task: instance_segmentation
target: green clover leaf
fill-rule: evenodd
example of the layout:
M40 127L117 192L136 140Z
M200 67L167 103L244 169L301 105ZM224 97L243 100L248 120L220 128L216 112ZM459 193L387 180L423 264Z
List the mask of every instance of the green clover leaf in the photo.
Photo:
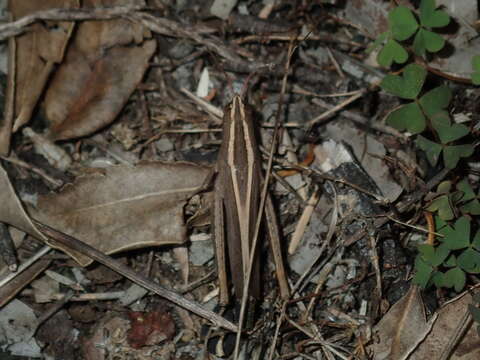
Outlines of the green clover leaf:
M464 213L468 213L472 215L480 215L480 194L475 194L467 179L465 179L458 183L456 188L463 192L463 195L460 201L464 204L460 208Z
M420 107L416 102L414 102L401 106L391 112L386 120L389 125L395 128L400 131L406 130L413 134L417 134L421 132L425 129L426 125L426 120Z
M424 57L427 51L432 53L437 52L443 48L445 44L445 40L439 35L435 33L425 29L421 28L415 36L413 45L413 49L416 55Z
M443 263L450 254L450 249L443 244L436 248L429 244L422 244L418 246L418 250L421 255L422 260L426 263L434 267L437 267Z
M452 254L444 263L443 265L446 267L453 267L457 266L457 258Z
M435 250L434 246L429 244L419 244L417 248L422 257L423 260L427 263L431 264L431 262L434 256Z
M456 250L465 248L470 245L470 222L464 215L456 221L452 231L448 231L445 236L441 241L451 250Z
M431 212L438 212L438 216L444 220L449 221L447 220L452 220L454 217L454 212L450 201L450 197L447 195L442 195L432 201L431 204L425 209Z
M450 254L450 249L444 244L442 244L436 248L434 254L434 256L431 261L432 266L438 267L439 266L445 261Z
M436 228L438 233L442 235L443 235L444 238L454 233L454 229L444 221L438 216L435 217ZM446 224L444 225L440 225L439 227L439 224Z
M458 267L448 270L444 275L443 284L444 286L449 288L454 287L455 291L459 292L464 288L466 281L466 277L465 272Z
M466 144L462 145L445 146L443 150L443 157L445 166L450 169L454 169L461 158L468 157L472 155L474 151L474 148L472 144Z
M421 27L416 34L413 43L413 51L419 56L425 56L427 51L432 53L437 52L443 48L445 44L445 40L439 35L429 30L432 28L443 27L450 23L450 18L447 13L442 10L436 10L435 0L422 0L420 7L420 15L419 15Z
M425 152L427 158L432 166L436 166L441 152L443 151L443 157L444 163L447 168L451 169L455 168L459 160L464 157L468 157L472 155L474 150L473 145L469 144L461 145L449 145L439 144L431 141L427 139L422 136L418 136L416 140L416 145Z
M452 126L448 113L445 111L440 111L435 115L431 117L432 125L437 132L442 144L446 144L452 142L461 138L469 134L469 129L465 125L461 124L453 124Z
M446 86L440 86L424 94L419 100L401 106L391 112L387 118L387 123L392 126L401 131L406 130L414 134L422 132L426 126L426 120L425 115L428 117L439 117L438 122L445 127L445 123L450 124L447 112L443 111L449 105L452 95L451 90ZM412 99L416 100L424 83L426 75L426 70L420 66L415 64L411 64L405 67L402 76L394 75L387 75L380 84L383 89L393 94L405 99Z
M443 27L449 24L450 20L449 15L445 12L441 10L436 10L435 0L422 0L420 6L420 21L423 26L430 28Z
M478 250L480 250L480 230L478 230L472 242L472 247Z
M480 253L472 248L468 248L460 254L457 260L458 266L460 267L467 272L472 273L480 273Z
M418 284L421 288L426 288L429 281L431 277L431 275L434 270L432 266L428 264L419 257L418 256L415 260L415 269L416 271L413 280L414 283Z
M434 284L437 288L440 288L444 286L444 273L438 271L432 274L431 279Z
M399 6L389 12L388 19L389 25L392 32L393 38L399 41L403 41L408 39L415 33L419 26L416 19L411 10L403 6Z
M422 108L424 112L427 116L431 117L435 115L442 110L447 108L451 100L452 96L452 91L448 86L442 85L431 90L421 97L419 101Z
M396 96L406 99L416 99L425 81L427 71L422 66L415 64L410 64L405 67L401 76L388 74L390 75L385 76L380 85L385 90Z
M441 153L443 149L442 145L438 144L427 139L420 135L420 136L417 137L416 141L415 141L418 147L424 151L426 156L428 160L432 166L436 166L437 163L439 159Z
M463 192L463 195L461 199L464 202L472 200L476 198L476 196L467 178L465 178L457 184L457 189L458 189Z
M448 221L453 219L455 214L452 207L454 203L454 194L456 193L451 193L452 183L451 181L443 181L437 186L436 195L437 195L426 209L427 211L434 212L438 212L438 216L436 216L436 221L435 228L438 230L444 227L447 224L443 221ZM439 222L442 221L442 223Z
M396 64L402 64L406 62L408 58L408 53L398 42L393 39L389 39L384 46L379 52L377 56L377 62L382 66L386 67L390 67L394 61Z
M438 216L435 216L434 220L435 222L435 229L437 229L437 233L438 232L442 234L443 229L449 227L447 222L442 219ZM440 183L439 188L440 186L443 183ZM449 181L446 182L449 183ZM437 192L439 192L438 190Z

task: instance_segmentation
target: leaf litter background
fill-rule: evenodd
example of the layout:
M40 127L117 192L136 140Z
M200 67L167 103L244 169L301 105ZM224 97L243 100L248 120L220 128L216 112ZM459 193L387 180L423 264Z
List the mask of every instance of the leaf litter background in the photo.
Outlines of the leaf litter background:
M297 35L301 40L290 64L287 93L281 119L285 127L275 159L276 182L272 185L290 282L297 289L282 318L268 246L262 245L265 300L246 352L272 351L261 344L274 344L272 358L312 358L437 359L453 348L451 359L477 359L480 339L468 316L468 305L474 303L471 292L452 299L452 293L421 292L410 283L416 245L424 242L424 234L392 223L379 228L376 216L388 211L375 198L408 205L401 216L423 227L422 201L408 202L410 194L422 200L435 172L408 138L379 121L401 102L383 92L371 92L331 116L323 114L344 100L347 93L377 84L386 73L370 63L364 50L386 22L388 2L369 0L342 2L196 1L187 2L75 1L50 0L41 2L13 1L8 6L14 20L50 8L87 8L92 17L96 8L132 5L114 19L97 21L38 21L9 41L9 66L4 68L5 115L0 124L0 151L2 155L0 221L7 223L21 265L37 254L30 267L0 288L0 336L4 355L61 359L131 359L154 358L203 359L205 355L200 318L152 294L108 269L68 249L50 250L44 243L60 248L39 233L26 214L75 237L116 258L151 279L213 309L216 303L213 248L209 224L210 193L194 196L214 162L220 141L221 110L231 97L231 86L242 88L248 76L255 72L249 84L249 100L257 112L256 122L267 151L271 143L273 119L277 110L289 41ZM467 78L469 71L458 66L478 51L475 41L461 47L476 12L476 2L465 1L462 7L445 4L453 17L461 18L459 31L447 39L459 50L447 59L435 59L437 70ZM478 89L458 84L454 89L454 113L475 119ZM300 173L284 171L313 155L310 172ZM374 196L325 179L321 174L357 185ZM207 108L191 98L202 98L217 108ZM9 277L8 267L3 263L2 278ZM284 319L274 342L274 327ZM187 98L184 88L196 94ZM472 277L469 286L479 281Z

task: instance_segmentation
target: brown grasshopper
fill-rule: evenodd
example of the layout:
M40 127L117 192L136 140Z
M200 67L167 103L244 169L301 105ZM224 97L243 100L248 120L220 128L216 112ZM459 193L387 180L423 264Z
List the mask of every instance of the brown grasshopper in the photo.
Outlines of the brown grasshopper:
M240 302L243 295L244 281L248 268L249 259L253 253L252 245L261 199L261 188L263 181L260 156L253 126L252 112L243 102L239 94L235 96L224 112L223 139L216 167L214 214L214 231L220 293L220 306L228 305L229 300L227 270L227 262L229 266L236 299ZM288 298L289 288L286 280L279 239L279 231L271 198L267 192L267 197L265 202L264 223L268 232L282 298ZM256 250L249 289L250 297L258 300L261 295L261 258ZM226 257L228 251L228 261Z

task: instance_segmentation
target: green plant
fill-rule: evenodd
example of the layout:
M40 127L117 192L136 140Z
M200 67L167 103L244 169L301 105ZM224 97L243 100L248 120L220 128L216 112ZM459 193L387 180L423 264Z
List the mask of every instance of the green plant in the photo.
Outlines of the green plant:
M380 85L383 89L400 98L413 101L406 104L402 105L390 113L387 119L387 123L392 126L401 131L406 130L414 134L424 131L426 127L426 117L433 119L434 116L445 108L449 104L451 97L451 92L449 88L445 86L441 86L432 90L419 98L420 93L425 81L427 73L424 68L416 64L409 64L403 70L403 76L395 75L386 75Z
M413 101L400 106L389 114L386 121L390 125L401 131L406 130L413 134L422 133L428 127L435 132L435 137L439 138L439 143L418 135L416 142L419 148L423 150L432 166L436 165L442 152L445 166L449 168L455 168L460 158L472 155L474 149L471 144L456 145L451 143L469 134L469 130L464 124L452 124L448 112L445 110L448 106L452 97L451 90L445 85L434 88L419 98L420 93L425 81L427 72L424 68L416 64L409 64L403 70L402 76L396 75L386 75L380 85L383 89L400 98Z
M451 220L455 218L456 206L457 201L464 195L460 192L456 191L452 191L452 186L453 186L451 181L442 181L438 186L436 192L437 196L430 204L425 210L432 212L437 212L437 213L441 220L447 221Z
M419 148L424 151L428 160L432 166L436 166L441 156L446 167L452 169L456 167L461 158L469 157L473 154L474 148L472 144L456 144L457 141L469 135L470 131L465 125L452 123L447 109L452 97L452 92L447 86L441 85L421 95L427 76L427 72L425 68L417 64L408 64L403 69L401 75L389 74L382 79L380 86L386 91L404 100L411 100L390 112L385 122L400 131L407 131L414 135L429 130L431 136L418 135L415 142ZM380 64L386 66L391 66L393 62L404 63L408 60L408 51L399 43L410 38L415 34L413 42L413 52L419 56L426 56L426 51L435 52L443 48L445 41L441 36L431 30L448 25L450 18L444 11L436 9L435 0L422 0L419 9L418 22L414 12L404 6L399 6L393 9L388 15L389 30L379 36L373 46L378 46L383 43L385 44L379 53L377 59ZM479 72L478 77L480 81L480 58L473 61L474 66L478 66Z
M450 181L444 181L438 185L435 197L426 209L437 214L435 218L435 228L441 236L438 245L423 244L418 247L419 253L416 259L415 266L416 273L413 281L423 287L433 284L438 287L453 287L457 292L464 288L467 273L474 274L480 273L480 229L472 239L470 238L471 217L480 214L480 207L479 194L476 195L467 179L463 179L455 185ZM454 226L450 226L447 222L455 219L457 214L464 214L456 219ZM446 272L441 271L448 268Z
M465 179L457 184L457 189L461 191L464 194L460 200L461 201L460 208L463 213L467 213L471 215L480 215L480 193L475 193L472 188L468 181Z
M439 246L435 246L428 244L423 244L419 246L419 256L417 256L415 264L416 269L416 273L413 281L423 287L425 287L432 283L439 287L453 288L458 292L464 288L466 281L466 274L480 274L480 229L472 239L470 235L471 229L471 222L467 217L461 216L452 227L445 222L440 217L436 217L437 232L442 235Z
M408 8L404 6L398 6L388 13L388 29L385 33L380 34L372 46L370 50L383 46L378 53L377 60L379 64L386 67L390 67L392 63L403 64L408 60L408 52L403 43L408 40L415 34L413 42L413 52L419 56L425 56L427 51L431 53L437 52L443 48L445 44L444 39L439 35L431 30L435 28L440 28L446 26L451 21L448 15L442 10L436 10L435 0L422 0L420 5L418 17L419 21L413 12Z
M427 50L432 53L437 52L443 48L445 44L444 38L432 31L433 28L440 28L449 24L450 20L448 14L441 10L436 10L435 0L422 0L420 6L420 28L415 37L413 45L414 51L418 56L425 56Z
M470 184L467 179L464 179L454 186L451 181L444 181L439 184L436 192L437 196L432 201L429 206L426 207L426 210L432 212L437 212L439 218L445 221L453 220L458 213L473 215L480 215L480 194L474 192Z
M451 145L443 140L439 143L429 140L422 136L418 136L416 142L420 149L421 149L425 152L428 159L432 166L436 165L441 154L443 151L443 157L444 163L447 168L452 169L456 167L459 160L463 157L470 157L473 153L474 149L472 144L455 145ZM459 124L455 124L449 128L454 133L456 129L453 127ZM459 138L464 136L467 134L462 134ZM458 138L453 138L452 140L456 140Z
M437 8L434 0L421 0L419 8L415 11L403 6L396 7L388 14L388 30L377 38L371 49L381 47L376 59L381 66L389 67L395 64L406 64L399 74L390 74L384 77L380 84L382 89L402 99L404 103L389 113L385 122L400 131L408 131L415 139L415 143L419 149L423 150L427 159L432 166L437 166L441 157L445 168L456 169L460 160L473 154L475 146L465 141L470 134L470 129L465 125L452 122L448 110L452 97L452 92L448 86L441 85L427 91L422 91L427 80L427 69L416 63L407 64L411 53L426 59L427 53L436 53L445 46L445 40L433 30L449 25L450 17L442 10ZM480 230L472 239L470 235L472 225L477 227L474 217L480 215L480 194L476 193L466 178L456 183L445 181L438 186L435 196L427 207L428 211L435 212L435 229L440 235L436 244L423 244L418 247L419 252L415 261L415 272L414 282L423 287L432 285L454 289L459 292L465 287L467 274L480 274ZM480 84L480 55L472 58L473 69L472 80L473 84ZM480 311L477 307L476 315L480 321Z

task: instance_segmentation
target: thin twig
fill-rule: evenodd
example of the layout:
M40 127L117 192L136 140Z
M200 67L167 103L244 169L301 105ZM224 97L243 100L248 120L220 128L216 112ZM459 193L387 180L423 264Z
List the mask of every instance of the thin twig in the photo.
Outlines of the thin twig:
M15 273L10 273L0 279L0 287L2 287L24 271L39 259L49 252L52 248L48 246L45 246L42 248L34 255L26 261L20 265Z
M283 301L281 310L280 315L277 319L277 321L274 336L272 343L270 347L270 352L268 360L273 360L276 344L277 344L280 327L285 319L286 311L287 306L288 302L284 302Z
M188 300L174 292L161 286L109 256L102 253L91 246L73 237L63 233L33 219L34 223L43 234L56 242L70 249L78 252L108 267L114 271L124 276L130 280L174 303L212 322L214 325L222 327L231 331L237 331L237 326L215 313L192 301Z
M318 94L304 89L298 85L294 84L292 92L294 93L311 96L313 97L324 98L339 97L343 97L350 96L358 94L358 90L351 91L347 92L338 93L326 94Z
M361 97L366 93L366 89L362 89L357 92L357 93L341 103L326 111L320 115L312 119L308 122L308 126L311 128L312 127L321 121L325 119L327 119L331 116L344 108Z
M39 20L55 20L64 21L87 20L104 20L118 18L130 14L131 12L141 10L143 6L132 5L134 6L123 6L104 8L72 9L68 9L64 8L41 11L23 17L15 21L0 25L0 40L5 40L6 38L20 34L24 32L28 29L28 26Z
M310 199L308 200L307 205L303 210L302 214L299 219L296 225L295 230L291 238L290 244L288 248L288 254L293 254L297 249L302 239L306 228L310 220L316 206L320 198L319 191L315 191L312 195Z
M222 124L223 114L223 110L213 105L209 102L197 96L185 88L181 88L181 90L180 91L186 95L198 105L206 112L211 115L217 124Z
M214 269L201 278L195 281L180 287L179 290L178 288L179 293L183 294L188 293L205 284L210 282L215 279L216 272Z
M151 143L161 138L163 135L168 134L192 134L209 133L220 132L223 130L219 128L217 129L169 129L163 130L157 133L140 145L140 149L145 147Z
M181 23L162 17L157 17L141 10L145 10L143 6L134 5L130 6L107 7L103 8L67 9L63 8L40 11L30 15L25 16L15 21L0 25L0 41L27 31L29 25L41 20L72 21L95 20L103 20L121 18L127 19L141 24L153 32L172 37L181 38L186 38L191 40L224 58L229 64L233 64L243 71L249 71L261 69L270 69L274 64L264 64L257 61L250 61L241 57L230 47L226 46L222 40L216 36L210 35L207 37L201 35L207 33L212 33L213 29L205 27L188 27Z
M379 305L381 301L382 297L382 279L379 258L377 248L378 239L378 235L371 234L369 237L370 239L370 252L371 252L370 256L375 273L375 277L377 285L375 289L378 301L377 301L375 310L374 308L372 316L375 317L377 316L379 309Z

